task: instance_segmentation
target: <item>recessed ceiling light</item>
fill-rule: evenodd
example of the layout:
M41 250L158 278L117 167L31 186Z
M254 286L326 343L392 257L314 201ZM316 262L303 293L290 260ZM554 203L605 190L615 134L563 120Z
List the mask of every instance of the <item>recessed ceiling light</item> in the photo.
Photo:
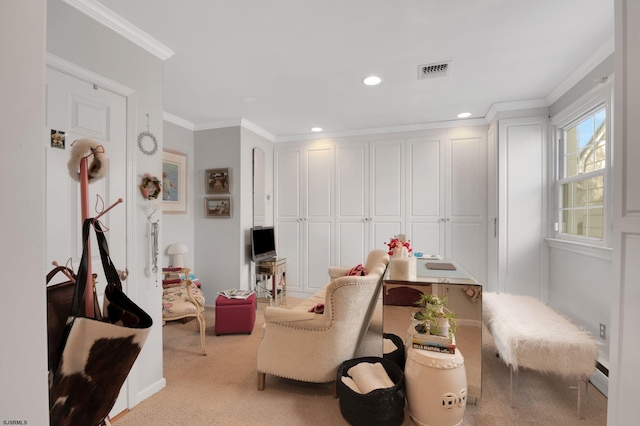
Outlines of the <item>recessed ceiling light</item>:
M321 132L323 129L320 127L312 127L310 130L313 132Z
M366 85L370 86L374 86L380 84L382 80L381 79L381 78L377 76L372 75L363 79L363 83Z
M253 103L257 100L255 98L251 97L243 97L242 100L243 102L248 103Z
M460 118L466 118L471 116L471 113L467 112L465 112L458 114L457 117Z

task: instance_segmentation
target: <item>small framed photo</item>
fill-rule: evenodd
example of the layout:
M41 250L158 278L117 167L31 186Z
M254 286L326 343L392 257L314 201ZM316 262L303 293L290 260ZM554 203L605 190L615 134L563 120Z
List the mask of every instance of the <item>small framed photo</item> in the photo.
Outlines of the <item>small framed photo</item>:
M218 218L230 218L232 211L231 197L205 197L205 217Z
M187 209L187 158L186 154L169 150L163 150L162 178L162 197L163 213L186 213Z
M205 170L205 183L206 193L230 193L231 185L231 176L229 168L217 168L215 169L209 169Z

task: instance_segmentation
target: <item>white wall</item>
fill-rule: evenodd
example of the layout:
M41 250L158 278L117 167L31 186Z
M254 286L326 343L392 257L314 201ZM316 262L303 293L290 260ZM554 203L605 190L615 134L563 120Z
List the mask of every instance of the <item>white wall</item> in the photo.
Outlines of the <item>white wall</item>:
M551 247L549 261L549 306L569 317L574 323L588 331L596 338L600 351L600 360L604 365L608 365L609 357L609 346L611 303L611 272L611 260L593 255L575 253L565 249ZM609 329L606 340L599 337L599 323L606 324Z
M261 147L265 152L266 193L273 194L273 143L243 127L231 127L219 129L198 131L194 133L195 228L195 262L196 272L201 281L207 305L213 306L219 291L232 288L249 289L250 265L250 249L249 230L253 224L252 179L253 147ZM204 173L207 168L231 168L231 194L205 194ZM231 196L232 218L209 218L204 216L204 198L214 196ZM273 206L267 204L266 223L273 223Z
M550 241L549 256L549 305L561 313L568 316L572 321L589 331L597 340L600 350L600 362L607 367L609 363L609 346L611 331L611 280L612 266L610 249L589 249L570 244ZM600 79L613 73L613 58L611 55L599 64L571 89L549 107L551 118L569 107L590 91L600 84ZM549 190L550 197L548 202L550 218L555 216L553 195L555 192L551 186ZM605 340L599 337L599 323L605 324L608 330ZM553 138L549 140L549 162L553 157ZM553 185L553 167L549 166L549 185ZM548 235L553 237L553 230L548 228ZM550 226L556 221L550 220Z
M239 234L242 204L240 195L242 182L240 150L240 126L220 129L197 131L194 135L194 179L195 183L194 222L195 270L200 279L206 304L213 306L219 291L232 288L246 288L247 283L241 283L239 274L241 261L239 254L244 243ZM204 171L211 168L230 168L231 178L231 194L205 194ZM232 213L230 218L213 218L205 217L204 198L213 196L227 196L231 198Z
M0 409L0 421L22 420L31 425L48 425L48 410L45 276L45 208L45 152L42 148L44 109L46 0L10 0L3 2L0 20L0 47L4 65L0 69L0 116L4 137L0 149L2 161L0 194L3 201L0 205L0 230L3 240L0 250L0 258L15 273L13 283L6 282L5 288L10 288L11 301L5 300L0 311L0 322L5 325L2 329L2 349L0 353L1 390Z
M194 218L199 205L196 201L195 193L194 154L194 135L193 131L166 121L164 121L164 149L187 154L187 213L165 213L159 216L163 244L159 249L161 265L165 267L170 265L170 255L167 254L167 250L170 245L176 243L185 243L190 251L183 255L185 266L192 268L193 272L197 274L194 265Z
M47 5L47 51L52 54L128 87L136 90L135 135L146 129L148 113L149 119L149 131L155 135L159 143L159 152L153 156L148 156L139 151L135 140L134 157L127 160L133 162L134 181L127 184L135 187L133 199L126 199L123 208L130 209L133 219L128 225L132 227L134 239L128 242L128 248L132 251L133 265L127 265L129 272L127 283L129 294L153 319L154 325L130 377L130 407L164 387L162 351L161 287L150 272L150 227L146 217L150 212L150 203L142 197L138 188L144 174L148 172L155 176L161 176L163 140L163 61L73 8L59 0L48 0ZM160 247L163 247L161 232Z

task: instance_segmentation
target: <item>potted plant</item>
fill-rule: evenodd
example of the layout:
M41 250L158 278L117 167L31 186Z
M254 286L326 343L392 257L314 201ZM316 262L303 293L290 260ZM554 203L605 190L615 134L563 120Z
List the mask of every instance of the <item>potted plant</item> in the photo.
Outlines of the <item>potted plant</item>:
M438 335L449 336L454 335L457 329L456 314L450 310L445 306L447 301L446 297L442 298L432 294L425 293L415 303L421 307L420 311L416 312L413 316L413 324L417 332L422 334L426 333Z

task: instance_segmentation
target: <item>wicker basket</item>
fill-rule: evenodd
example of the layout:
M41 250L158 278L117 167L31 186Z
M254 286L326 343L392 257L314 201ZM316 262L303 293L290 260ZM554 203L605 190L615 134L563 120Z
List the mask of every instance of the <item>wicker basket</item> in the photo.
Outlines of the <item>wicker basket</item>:
M389 339L397 346L397 349L387 354L383 354L383 358L391 361L398 365L402 371L404 371L405 363L405 353L404 342L398 335L385 333L383 335L384 338Z
M404 420L405 395L403 390L404 382L404 375L401 369L392 361L378 357L363 357L345 361L340 367L337 374L337 393L339 398L341 413L345 420L354 426L388 426L401 425ZM348 369L362 362L376 363L380 362L395 385L391 388L377 389L365 394L355 392L342 382L342 377L347 375Z

